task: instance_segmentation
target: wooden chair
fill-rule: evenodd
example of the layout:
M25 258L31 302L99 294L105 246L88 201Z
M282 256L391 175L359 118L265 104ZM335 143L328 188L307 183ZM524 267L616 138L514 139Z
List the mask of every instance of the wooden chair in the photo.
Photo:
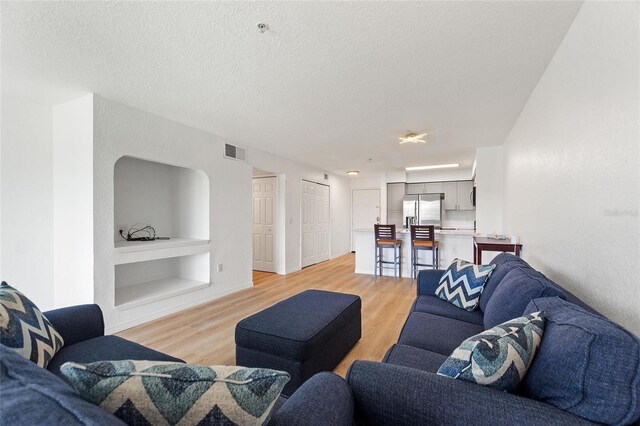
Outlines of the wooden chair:
M375 254L374 279L376 279L378 274L382 275L383 269L394 269L394 281L399 275L401 278L402 266L402 262L401 258L402 252L402 240L396 238L396 225L379 225L374 225L375 237ZM383 255L384 248L393 248L393 260L384 260ZM389 266L384 265L393 265L393 267Z
M438 243L435 239L435 229L433 225L426 226L424 225L412 225L410 229L411 235L411 280L413 281L417 276L419 267L430 267L437 270L439 260ZM432 259L431 264L425 263L419 263L419 251L431 251Z

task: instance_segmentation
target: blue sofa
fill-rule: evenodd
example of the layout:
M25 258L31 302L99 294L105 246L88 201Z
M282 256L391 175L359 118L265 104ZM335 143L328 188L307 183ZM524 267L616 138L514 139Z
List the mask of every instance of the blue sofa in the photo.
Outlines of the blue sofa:
M116 336L104 335L103 313L97 305L82 305L43 312L65 341L65 345L52 359L45 370L5 346L0 345L0 423L10 425L124 425L119 419L97 406L85 401L66 383L60 371L60 366L68 361L87 363L103 360L123 360L128 359L184 362L179 359ZM339 425L350 425L354 416L353 400L350 388L343 379L332 373L325 372L312 377L289 398L280 397L267 424L274 425L332 424Z
M605 318L572 294L533 269L523 260L510 254L500 254L492 261L496 266L481 295L479 310L468 312L436 297L435 290L444 270L424 270L419 273L416 298L397 342L389 349L382 362L355 361L349 370L347 381L353 393L357 420L361 423L380 425L411 425L508 424L529 425L552 424L572 425L601 423L616 424L636 424L640 415L640 339ZM545 311L546 327L538 352L516 395L482 386L436 375L438 368L463 340L510 319L539 310Z

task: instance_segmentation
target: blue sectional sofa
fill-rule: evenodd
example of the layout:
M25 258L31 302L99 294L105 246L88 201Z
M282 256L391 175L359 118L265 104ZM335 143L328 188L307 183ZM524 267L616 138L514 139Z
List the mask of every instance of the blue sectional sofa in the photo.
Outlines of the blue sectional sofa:
M481 295L479 310L470 312L458 308L434 295L443 270L423 270L418 277L417 296L398 340L388 351L382 362L355 361L346 377L353 394L357 420L361 423L381 425L409 425L510 424L527 425L556 424L569 425L601 423L614 424L630 424L638 421L640 414L640 339L605 318L572 294L533 269L523 260L510 254L500 254L492 261L496 266ZM438 368L463 340L510 319L536 311L544 311L547 318L542 342L530 368L516 395L482 386L436 375Z
M533 269L521 259L509 254L500 254L492 261L496 266L481 296L479 311L467 312L435 297L434 291L444 270L422 270L418 276L417 296L398 340L388 351L382 362L354 361L345 380L331 373L320 373L308 380L288 398L280 398L267 423L271 426L372 424L377 425L407 425L514 424L523 425L640 424L640 339L602 316L573 295ZM59 365L68 360L83 362L111 359L133 359L178 360L115 336L105 336L101 311L94 304L44 313L65 339L65 347L53 358L48 371L0 346L0 405L2 420L8 424L122 424L117 418L84 401L59 377ZM436 375L436 371L452 351L465 339L486 329L521 315L541 310L545 312L546 326L539 350L517 393L506 393L483 386Z

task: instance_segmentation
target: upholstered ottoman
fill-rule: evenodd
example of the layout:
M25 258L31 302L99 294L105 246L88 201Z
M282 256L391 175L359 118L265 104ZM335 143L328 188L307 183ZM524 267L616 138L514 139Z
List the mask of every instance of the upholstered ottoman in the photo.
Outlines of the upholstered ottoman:
M307 290L242 320L237 324L235 333L236 349L236 364L241 366L270 368L289 372L292 378L282 392L286 395L290 395L309 378L320 371L332 371L361 337L361 299L355 295L316 290Z

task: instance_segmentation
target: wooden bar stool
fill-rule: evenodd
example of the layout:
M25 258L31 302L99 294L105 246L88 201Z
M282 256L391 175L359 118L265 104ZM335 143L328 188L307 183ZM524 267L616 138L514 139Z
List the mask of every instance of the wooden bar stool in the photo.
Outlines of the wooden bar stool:
M438 241L435 240L435 229L433 225L428 226L420 225L412 225L410 229L411 233L411 280L413 281L417 276L418 271L420 266L437 269L439 262ZM431 251L432 260L431 264L425 263L419 263L419 251Z
M401 278L402 266L401 258L402 250L402 241L396 238L396 225L379 225L374 225L375 237L375 254L374 279L376 279L378 274L382 275L383 269L394 269L394 279L395 281L399 275ZM383 255L383 250L386 248L393 248L393 260L384 260ZM386 265L393 265L393 267L389 266L383 266Z

